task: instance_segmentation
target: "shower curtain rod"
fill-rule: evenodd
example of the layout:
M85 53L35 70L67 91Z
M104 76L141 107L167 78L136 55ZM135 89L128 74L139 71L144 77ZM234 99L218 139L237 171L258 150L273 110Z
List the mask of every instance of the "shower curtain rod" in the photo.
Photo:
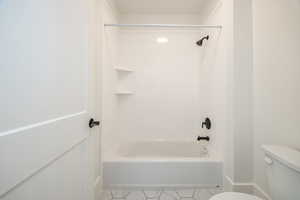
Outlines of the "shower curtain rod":
M221 30L222 26L220 25L188 25L170 24L104 24L104 26L113 27L145 27L153 27L162 28L220 28Z

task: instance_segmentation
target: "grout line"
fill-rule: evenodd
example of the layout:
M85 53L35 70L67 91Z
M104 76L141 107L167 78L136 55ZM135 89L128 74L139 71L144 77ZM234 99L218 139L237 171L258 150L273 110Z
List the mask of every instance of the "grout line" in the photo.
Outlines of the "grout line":
M163 188L159 189L161 190L159 195L158 198L160 200L161 200L161 197L164 192L164 189Z
M197 199L195 197L196 193L196 189L196 188L192 190L194 190L193 193L192 198L195 199Z
M109 191L111 195L111 199L114 199L113 194L111 189L110 191Z
M182 199L182 198L177 190L175 190L176 194L178 195L180 200ZM177 198L176 197L176 199L177 199Z
M194 197L195 197L196 192L196 188L193 188L193 193L192 198L195 199Z
M131 191L126 191L128 192L124 197L125 200L130 194L131 193L133 192Z
M142 192L146 200L147 199L149 198L147 197L145 192L143 188Z

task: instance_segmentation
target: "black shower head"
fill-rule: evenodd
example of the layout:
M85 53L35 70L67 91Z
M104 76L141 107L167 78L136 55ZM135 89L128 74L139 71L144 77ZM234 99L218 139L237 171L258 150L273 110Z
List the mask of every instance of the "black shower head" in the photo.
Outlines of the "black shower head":
M209 39L209 35L208 35L204 37L195 43L199 46L202 46L203 44L203 40L206 40L204 39L208 40Z

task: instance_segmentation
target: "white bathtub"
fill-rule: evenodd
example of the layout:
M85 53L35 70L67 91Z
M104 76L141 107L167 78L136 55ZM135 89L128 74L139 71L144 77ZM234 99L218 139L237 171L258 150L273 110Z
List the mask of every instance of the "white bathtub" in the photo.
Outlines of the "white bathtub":
M191 158L197 158L204 157L208 156L208 152L206 146L202 144L194 142L190 142L184 141L186 142L172 141L142 141L140 142L135 142L126 144L119 147L117 155L118 155L124 158L136 158L140 159L151 158L158 159Z
M129 143L119 147L117 151L104 158L104 185L107 187L138 187L194 187L209 187L222 186L222 161L215 155L211 152L208 152L205 145L195 142L161 141L143 141L139 142Z

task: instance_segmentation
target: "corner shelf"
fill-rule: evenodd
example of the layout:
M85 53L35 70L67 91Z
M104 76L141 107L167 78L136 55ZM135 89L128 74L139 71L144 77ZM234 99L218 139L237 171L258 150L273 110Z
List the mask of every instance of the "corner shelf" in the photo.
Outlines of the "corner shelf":
M119 72L133 72L133 70L127 68L119 67L115 67L115 70Z
M130 78L131 78L130 74L135 71L132 70L132 69L120 66L115 66L114 69L117 73L116 88L114 94L118 96L125 96L132 95L135 93L131 91L130 84Z

